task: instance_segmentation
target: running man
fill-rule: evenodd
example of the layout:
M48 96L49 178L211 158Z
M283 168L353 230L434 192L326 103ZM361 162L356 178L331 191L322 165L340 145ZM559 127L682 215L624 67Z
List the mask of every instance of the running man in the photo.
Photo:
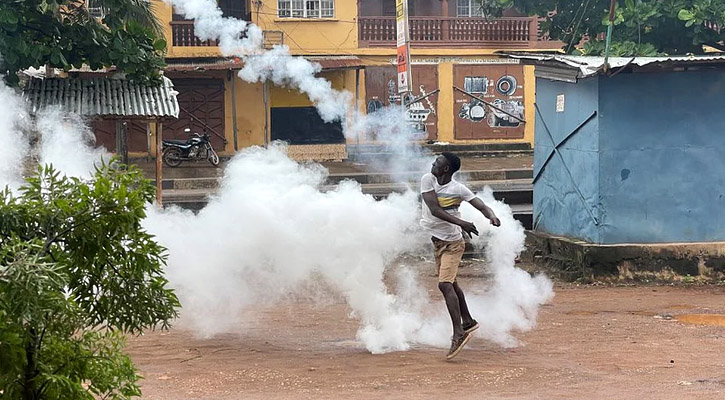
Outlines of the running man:
M438 274L438 286L444 297L453 324L453 334L451 347L446 357L448 361L458 355L479 325L471 316L466 303L464 294L456 280L458 269L465 247L462 231L471 238L471 234L479 235L474 223L460 219L458 208L462 201L467 201L477 209L495 226L500 226L500 221L488 206L464 185L452 179L452 175L460 169L460 158L451 153L445 151L434 161L430 173L424 175L421 180L421 191L423 200L421 225L432 237Z

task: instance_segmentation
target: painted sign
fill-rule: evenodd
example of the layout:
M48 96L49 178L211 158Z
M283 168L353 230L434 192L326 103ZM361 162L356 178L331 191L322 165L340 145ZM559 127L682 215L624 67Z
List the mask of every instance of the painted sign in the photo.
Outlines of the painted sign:
M397 81L398 93L405 93L411 91L411 75L409 57L410 59L409 43L408 20L408 9L407 0L396 0L396 16L397 38L397 55L396 59L397 69Z
M455 120L455 139L483 139L524 138L524 82L523 65L465 65L459 64L454 66L454 85L473 96L455 90L454 99L454 109L457 113Z
M367 113L372 113L384 107L401 103L401 96L396 89L396 70L394 66L368 66L365 72L365 85ZM424 131L430 140L437 139L437 116L438 95L434 94L410 106L407 111L409 123L419 131ZM412 72L416 87L411 89L411 93L414 97L423 96L438 88L438 69L436 65L423 65L415 68ZM374 140L374 133L370 133L368 140Z

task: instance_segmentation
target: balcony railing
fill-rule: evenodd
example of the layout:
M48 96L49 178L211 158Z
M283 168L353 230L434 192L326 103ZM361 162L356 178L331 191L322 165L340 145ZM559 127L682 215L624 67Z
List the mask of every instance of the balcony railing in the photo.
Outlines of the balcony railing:
M218 41L214 40L201 41L194 35L194 21L188 20L181 21L172 21L170 22L172 30L172 46L192 47L213 46L218 46Z
M186 20L182 21L172 21L170 22L172 30L172 46L189 47L209 47L218 46L218 40L212 40L202 41L197 38L194 33L194 21ZM278 31L265 30L263 33L263 47L269 49L276 45L280 45L284 44L284 32ZM247 33L243 32L242 37Z
M507 17L490 20L482 18L429 16L431 17L411 17L409 21L410 25L410 38L414 46L478 47L537 47L536 42L547 41L546 37L539 34L538 17ZM387 47L394 46L396 41L396 22L395 17L359 17L359 37L360 47Z

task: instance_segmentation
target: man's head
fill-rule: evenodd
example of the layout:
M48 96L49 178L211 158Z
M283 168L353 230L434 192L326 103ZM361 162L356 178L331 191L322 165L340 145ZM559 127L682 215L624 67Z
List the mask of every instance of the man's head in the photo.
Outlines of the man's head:
M452 153L448 152L444 152L438 157L437 157L431 168L431 172L434 176L439 177L444 176L448 174L452 176L454 173L460 169L460 158Z

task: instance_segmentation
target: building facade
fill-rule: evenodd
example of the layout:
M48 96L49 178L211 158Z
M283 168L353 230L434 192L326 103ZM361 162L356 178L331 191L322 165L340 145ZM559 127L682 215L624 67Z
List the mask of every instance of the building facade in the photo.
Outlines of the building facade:
M561 43L548 41L539 31L539 19L507 12L499 19L487 20L470 0L409 0L413 95L419 96L439 90L416 105L421 127L429 140L463 144L496 142L533 143L534 97L533 67L496 55L499 51L556 50ZM172 79L179 94L180 116L178 121L164 128L164 138L182 138L184 127L210 132L215 148L224 156L248 146L263 145L278 139L291 143L290 152L299 159L343 159L348 145L377 142L375 136L370 134L345 139L340 123L325 124L317 115L310 100L300 92L268 83L246 83L235 75L243 66L238 60L223 58L215 42L202 42L195 37L193 23L174 13L173 7L160 0L153 0L168 43L166 76ZM303 56L322 65L320 76L331 82L333 89L351 91L356 108L367 113L400 101L395 84L396 31L395 0L218 0L225 15L252 21L264 30L265 46L287 45L293 55Z

